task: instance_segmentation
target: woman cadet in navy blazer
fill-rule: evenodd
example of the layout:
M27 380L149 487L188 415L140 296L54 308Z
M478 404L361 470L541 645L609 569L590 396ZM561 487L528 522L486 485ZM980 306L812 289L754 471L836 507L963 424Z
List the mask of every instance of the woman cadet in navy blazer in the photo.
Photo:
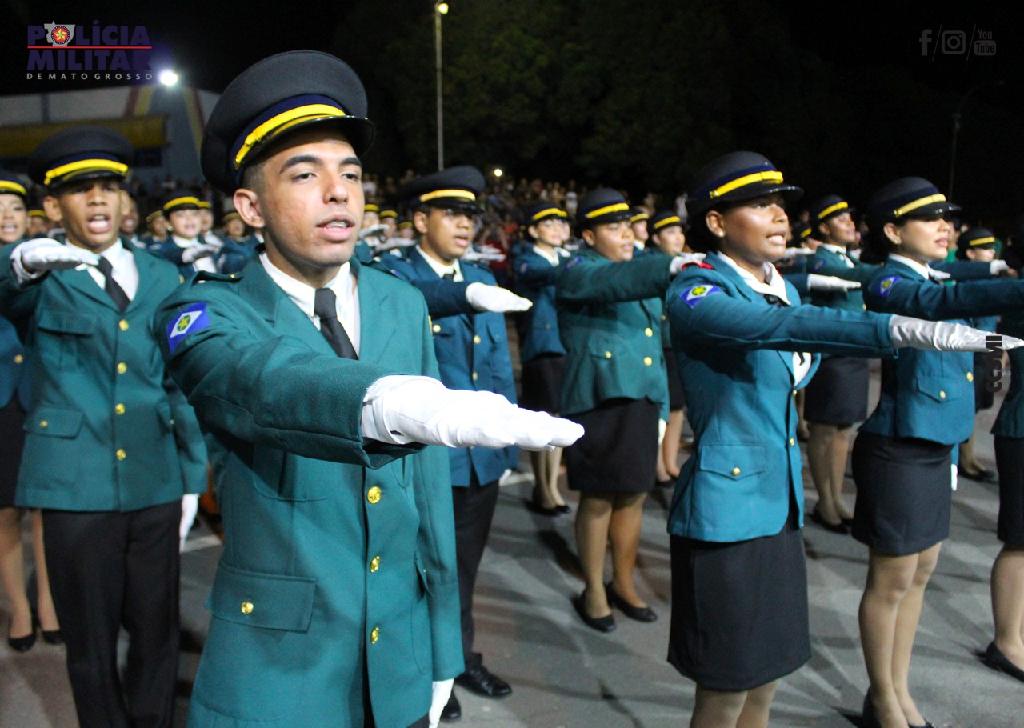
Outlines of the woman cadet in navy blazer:
M966 353L913 352L883 362L881 395L877 408L861 428L853 449L853 474L858 489L852 535L870 548L867 581L859 612L861 639L871 688L864 702L865 725L927 726L907 688L911 653L926 586L935 567L942 541L949 535L951 488L956 486L956 445L970 436L974 418L973 357ZM1024 282L1012 280L977 280L941 285L928 264L943 259L952 231L952 213L957 210L933 184L922 178L908 177L891 182L874 194L868 206L869 234L862 258L883 263L863 292L867 309L929 319L957 321L1019 309L1024 303Z
M670 511L672 603L669 661L698 684L692 727L766 726L777 681L810 658L805 562L801 537L803 495L794 394L817 366L818 353L870 357L890 354L902 346L985 348L985 334L972 329L899 317L802 306L795 290L770 263L782 256L789 224L783 202L800 194L765 157L751 152L733 152L713 162L699 174L691 199L691 246L709 253L704 263L684 268L667 293L672 338L695 438L694 454L683 466Z

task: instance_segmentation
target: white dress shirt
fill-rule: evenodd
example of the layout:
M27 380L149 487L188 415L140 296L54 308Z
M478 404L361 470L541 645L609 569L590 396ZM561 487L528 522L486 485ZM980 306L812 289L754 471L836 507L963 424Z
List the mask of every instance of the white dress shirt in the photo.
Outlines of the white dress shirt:
M454 274L454 282L460 282L464 281L461 271L458 260L454 260L450 265L436 260L423 251L421 247L417 244L416 250L425 260L430 267L440 276L448 274Z
M821 247L829 251L842 256L844 262L847 268L851 268L855 267L845 247L826 243L822 243Z
M352 272L351 263L346 262L339 270L338 275L324 286L331 289L336 294L336 305L338 318L357 353L360 349L360 321L356 279ZM309 319L317 329L321 329L320 319L314 313L315 288L290 276L275 266L264 251L259 257L262 265L271 278L299 308Z
M110 262L114 281L120 286L127 296L129 301L133 299L138 289L138 272L133 253L124 247L119 240L99 254ZM12 269L20 285L41 277L45 275L47 271L42 271L31 273L24 268L19 255L11 254ZM101 289L105 290L105 276L94 266L82 264L76 267L75 270L86 271Z
M537 245L533 245L533 251L549 262L553 266L559 266L559 248L547 249Z
M764 263L765 281L761 282L753 274L741 267L737 263L724 253L719 252L715 254L724 262L731 266L756 293L774 295L788 304L790 304L784 278L778 272L774 265L768 262ZM794 384L798 384L806 377L811 365L811 357L808 353L796 352L793 355Z
M949 274L933 269L929 266L918 262L908 257L893 253L888 256L889 260L901 263L909 267L927 279L939 281L945 280L949 278Z

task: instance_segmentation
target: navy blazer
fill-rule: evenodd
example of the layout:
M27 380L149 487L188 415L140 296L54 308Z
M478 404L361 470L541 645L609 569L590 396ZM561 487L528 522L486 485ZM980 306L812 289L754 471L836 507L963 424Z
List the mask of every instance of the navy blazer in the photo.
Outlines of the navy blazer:
M792 501L796 503L801 526L803 514L802 466L796 431L798 419L794 399L797 389L807 384L820 358L815 355L809 373L799 382L794 381L793 351L869 357L892 353L888 317L802 305L795 289L787 281L788 306L773 305L752 289L730 265L716 256L709 256L707 264L687 266L670 286L667 298L673 345L686 398L689 421L695 434L694 455L685 463L677 483L669 517L668 530L674 535L715 542L735 542L779 533L787 519Z
M424 295L431 318L431 327L441 378L446 386L453 389L490 391L503 395L511 402L517 402L504 316L498 313L478 312L472 309L465 298L466 287L473 282L496 285L493 275L487 270L473 264L459 263L464 280L460 283L443 280L427 262L418 250L412 249L405 257L383 256L377 261L394 275L416 286ZM469 486L474 472L480 485L498 481L505 470L513 468L519 456L515 447L497 449L472 447L449 450L453 486Z
M555 303L556 293L556 282L566 258L559 253L557 261L554 265L546 258L536 252L531 244L525 243L515 247L512 265L516 292L534 303L532 309L522 314L522 325L520 329L520 358L523 363L543 355L565 355L565 349L559 337L558 314Z

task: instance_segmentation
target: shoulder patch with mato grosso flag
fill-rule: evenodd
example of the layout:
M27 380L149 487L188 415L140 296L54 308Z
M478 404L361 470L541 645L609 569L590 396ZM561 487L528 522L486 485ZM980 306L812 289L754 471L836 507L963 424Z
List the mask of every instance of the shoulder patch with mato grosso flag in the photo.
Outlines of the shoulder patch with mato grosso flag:
M172 354L188 335L209 327L210 323L205 302L188 305L167 327L167 337L169 350Z
M698 303L710 295L723 292L719 286L708 284L703 284L688 288L681 293L680 297L690 308L694 308Z

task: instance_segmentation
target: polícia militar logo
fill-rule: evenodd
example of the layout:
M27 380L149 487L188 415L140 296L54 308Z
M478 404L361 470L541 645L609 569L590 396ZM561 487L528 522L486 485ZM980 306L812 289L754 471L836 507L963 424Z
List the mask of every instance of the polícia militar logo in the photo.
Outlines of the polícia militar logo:
M150 62L153 46L146 26L106 25L96 22L91 25L50 22L27 27L27 54L26 80L82 80L153 81Z

